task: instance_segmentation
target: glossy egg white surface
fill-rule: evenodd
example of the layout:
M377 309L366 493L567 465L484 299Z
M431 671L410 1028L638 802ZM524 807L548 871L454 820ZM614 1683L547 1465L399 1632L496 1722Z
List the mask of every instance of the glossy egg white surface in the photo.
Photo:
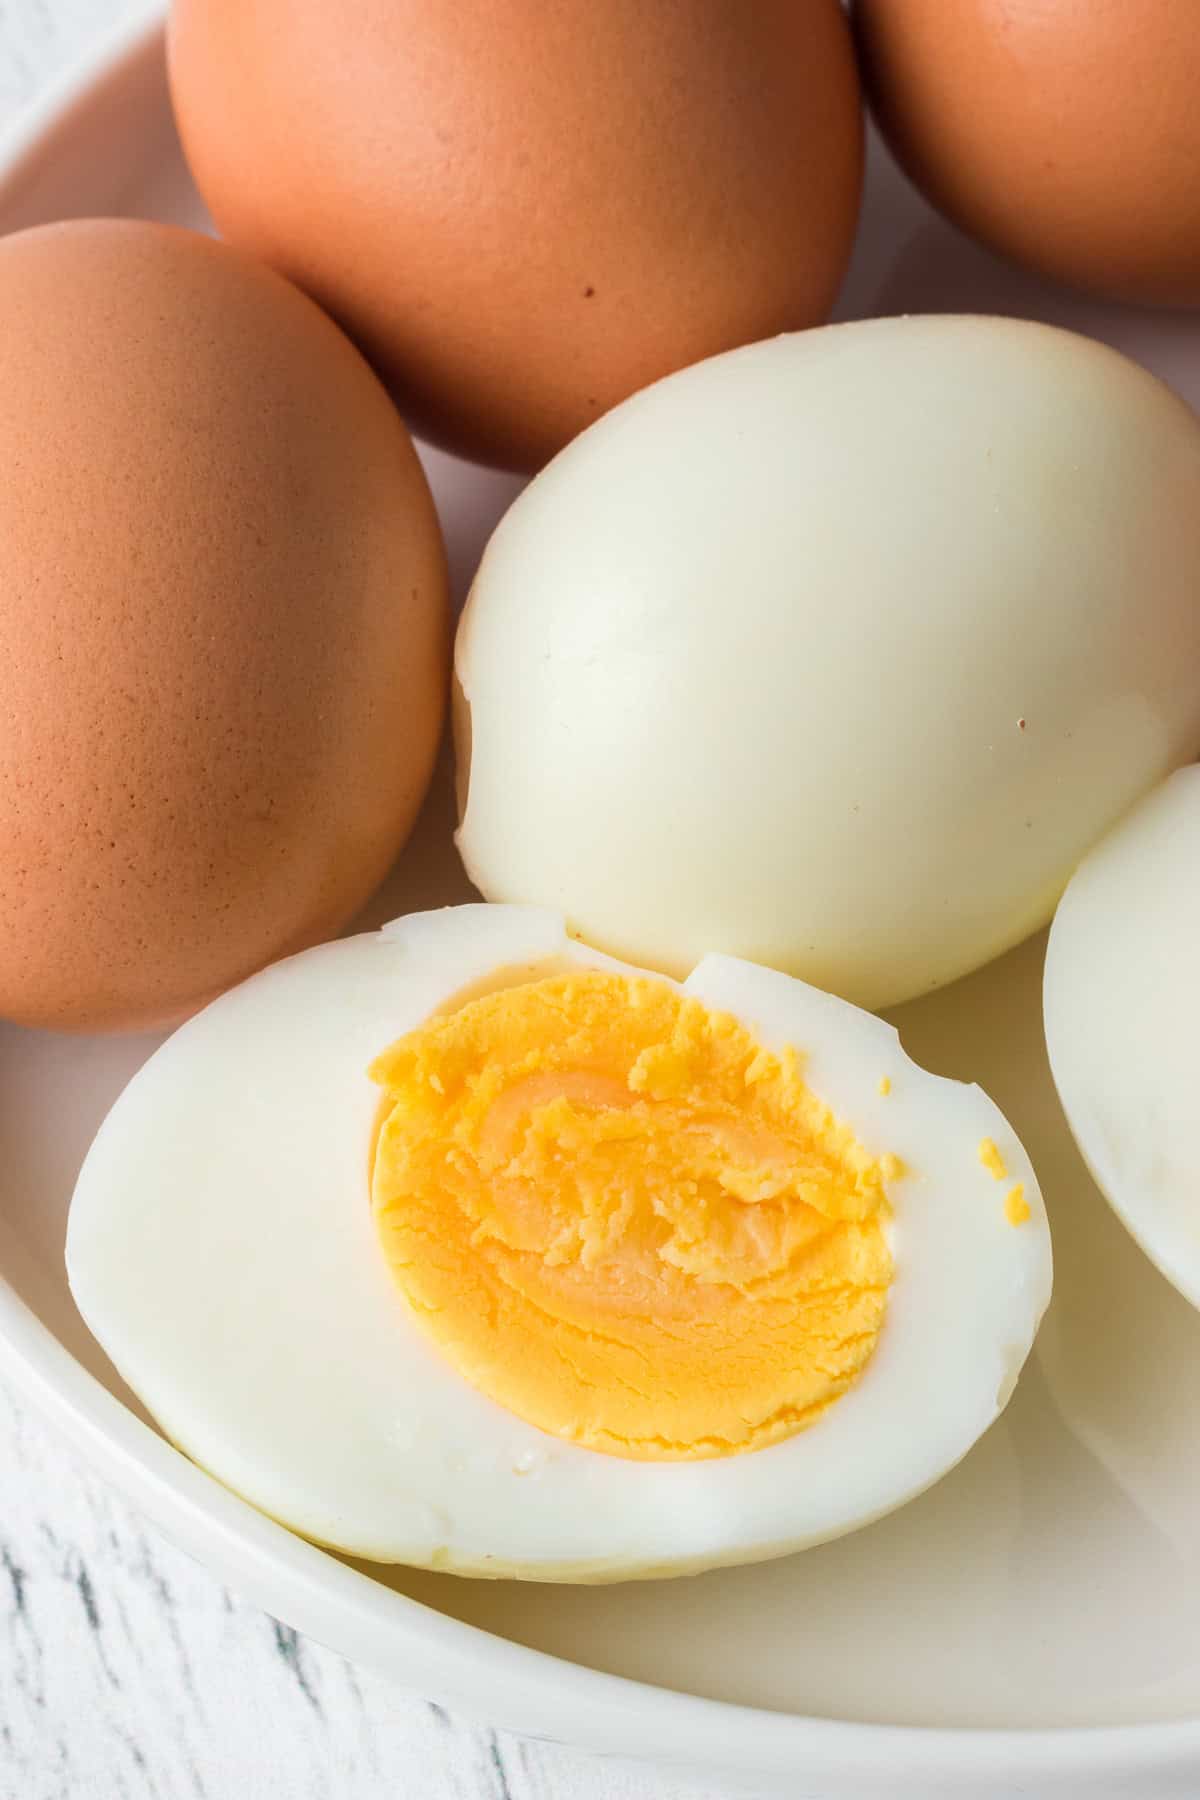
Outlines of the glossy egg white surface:
M365 1557L470 1573L581 1581L662 1575L766 1557L835 1536L883 1514L926 1487L957 1462L1007 1402L1050 1295L1049 1230L1032 1167L998 1110L980 1090L927 1074L908 1061L891 1026L792 979L720 956L703 959L684 986L713 1008L737 1014L769 1047L802 1049L807 1083L875 1154L896 1153L910 1171L890 1192L895 1273L880 1342L862 1378L809 1429L775 1446L712 1462L636 1463L582 1449L533 1428L469 1386L419 1333L383 1262L368 1201L368 1162L378 1094L365 1073L375 1054L459 991L500 969L537 968L553 956L586 966L613 966L566 934L561 917L535 909L467 906L418 915L277 964L216 1002L167 1041L134 1079L105 1122L78 1178L66 1249L72 1290L83 1316L123 1376L180 1448L246 1498L310 1538ZM978 1159L980 1139L991 1136L1033 1211L1023 1225L1008 1223L1001 1186Z
M865 320L773 339L702 362L644 390L591 427L534 480L493 534L457 637L462 854L472 878L490 900L552 904L607 951L679 976L713 948L785 970L871 1008L897 1003L961 976L1046 922L1076 862L1142 792L1200 749L1200 424L1169 388L1106 345L1038 323L973 315Z
M1181 1293L1200 1308L1200 765L1179 771L1145 798L1084 861L1067 888L1051 929L1044 976L1044 1018L1051 1070L1073 1134L1094 1179L1137 1242Z

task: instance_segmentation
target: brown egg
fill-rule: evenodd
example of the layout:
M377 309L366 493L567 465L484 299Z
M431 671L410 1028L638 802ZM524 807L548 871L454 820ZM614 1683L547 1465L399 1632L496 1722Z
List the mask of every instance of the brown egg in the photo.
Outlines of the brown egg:
M853 239L861 181L862 109L850 35L838 0L560 0L541 0L176 0L169 37L176 114L194 175L223 233L302 284L352 333L390 381L416 427L462 453L512 467L535 468L607 408L664 373L736 344L822 321L834 299Z
M444 556L430 495L407 433L375 377L331 321L280 277L198 234L126 221L49 226L0 240L0 1015L27 1024L72 1028L130 1028L173 1019L266 962L336 932L378 884L411 827L432 769L443 714L447 645Z
M1166 304L1200 305L1200 4L1193 0L924 0L857 0L855 20L874 108L899 160L936 206L983 242L1042 273L1112 297Z

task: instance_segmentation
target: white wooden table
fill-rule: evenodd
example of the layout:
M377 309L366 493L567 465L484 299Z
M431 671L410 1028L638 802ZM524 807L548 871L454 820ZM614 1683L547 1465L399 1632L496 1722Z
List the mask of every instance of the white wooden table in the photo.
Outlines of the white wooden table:
M67 1451L4 1383L0 1383L0 1800L410 1800L702 1800L720 1800L719 1794L472 1726L411 1700L244 1604L156 1534ZM90 41L135 8L126 0L0 0L0 126L5 125L49 77L84 51Z

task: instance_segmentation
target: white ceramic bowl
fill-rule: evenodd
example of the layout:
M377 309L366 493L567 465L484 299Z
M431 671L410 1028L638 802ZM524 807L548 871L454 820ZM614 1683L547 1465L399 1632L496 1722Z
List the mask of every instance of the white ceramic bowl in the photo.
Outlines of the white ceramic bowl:
M1039 1018L1040 940L899 1017L910 1047L923 1061L981 1079L1010 1114L1035 1157L1052 1212L1059 1288L1035 1357L1007 1414L958 1470L925 1498L865 1533L785 1562L672 1583L566 1590L362 1569L307 1545L253 1511L177 1454L148 1424L82 1326L63 1278L65 1206L80 1159L101 1114L153 1041L70 1040L0 1029L0 1364L76 1444L159 1526L268 1611L402 1685L515 1729L739 1779L754 1791L849 1800L1080 1794L1147 1800L1200 1793L1200 1434L1193 1423L1200 1384L1200 1319L1157 1275L1113 1220L1080 1167L1047 1078ZM77 213L133 213L203 223L172 129L158 29L126 36L0 146L0 230ZM1128 348L1200 398L1200 329L1191 319L1108 308L1046 289L975 250L930 215L880 154L874 156L861 241L841 313L930 309L1022 312L1079 326ZM372 918L466 894L449 839L449 797L444 783ZM461 589L487 532L518 484L429 455Z

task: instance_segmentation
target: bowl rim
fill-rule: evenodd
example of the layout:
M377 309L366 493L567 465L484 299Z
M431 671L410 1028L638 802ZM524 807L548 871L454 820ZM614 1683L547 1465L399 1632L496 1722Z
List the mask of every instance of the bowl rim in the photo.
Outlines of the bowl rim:
M931 1784L969 1784L978 1792L1006 1795L1014 1781L1035 1779L1067 1797L1084 1777L1109 1784L1200 1773L1200 1719L1106 1726L1013 1728L895 1725L782 1712L681 1692L591 1668L463 1622L392 1589L273 1522L188 1460L85 1369L0 1273L0 1369L82 1456L159 1528L202 1561L238 1571L235 1578L265 1610L281 1612L288 1624L395 1679L396 1653L413 1670L410 1690L533 1736L713 1773L722 1769L748 1776L797 1776L847 1791L858 1783L877 1783L897 1800L926 1800ZM166 51L162 0L146 0L137 13L65 70L0 133L0 206L61 133L68 133L104 88Z
M802 1771L809 1779L843 1783L886 1781L889 1795L925 1798L930 1783L1004 1782L986 1791L1007 1794L1009 1782L1033 1778L1073 1795L1080 1777L1151 1777L1200 1767L1200 1722L1083 1727L985 1728L879 1724L794 1714L698 1696L590 1668L452 1618L373 1579L260 1513L186 1458L85 1369L6 1281L0 1276L0 1368L53 1426L151 1521L200 1561L233 1570L257 1602L313 1637L393 1678L397 1649L414 1671L409 1690L537 1737L689 1767L765 1776Z

